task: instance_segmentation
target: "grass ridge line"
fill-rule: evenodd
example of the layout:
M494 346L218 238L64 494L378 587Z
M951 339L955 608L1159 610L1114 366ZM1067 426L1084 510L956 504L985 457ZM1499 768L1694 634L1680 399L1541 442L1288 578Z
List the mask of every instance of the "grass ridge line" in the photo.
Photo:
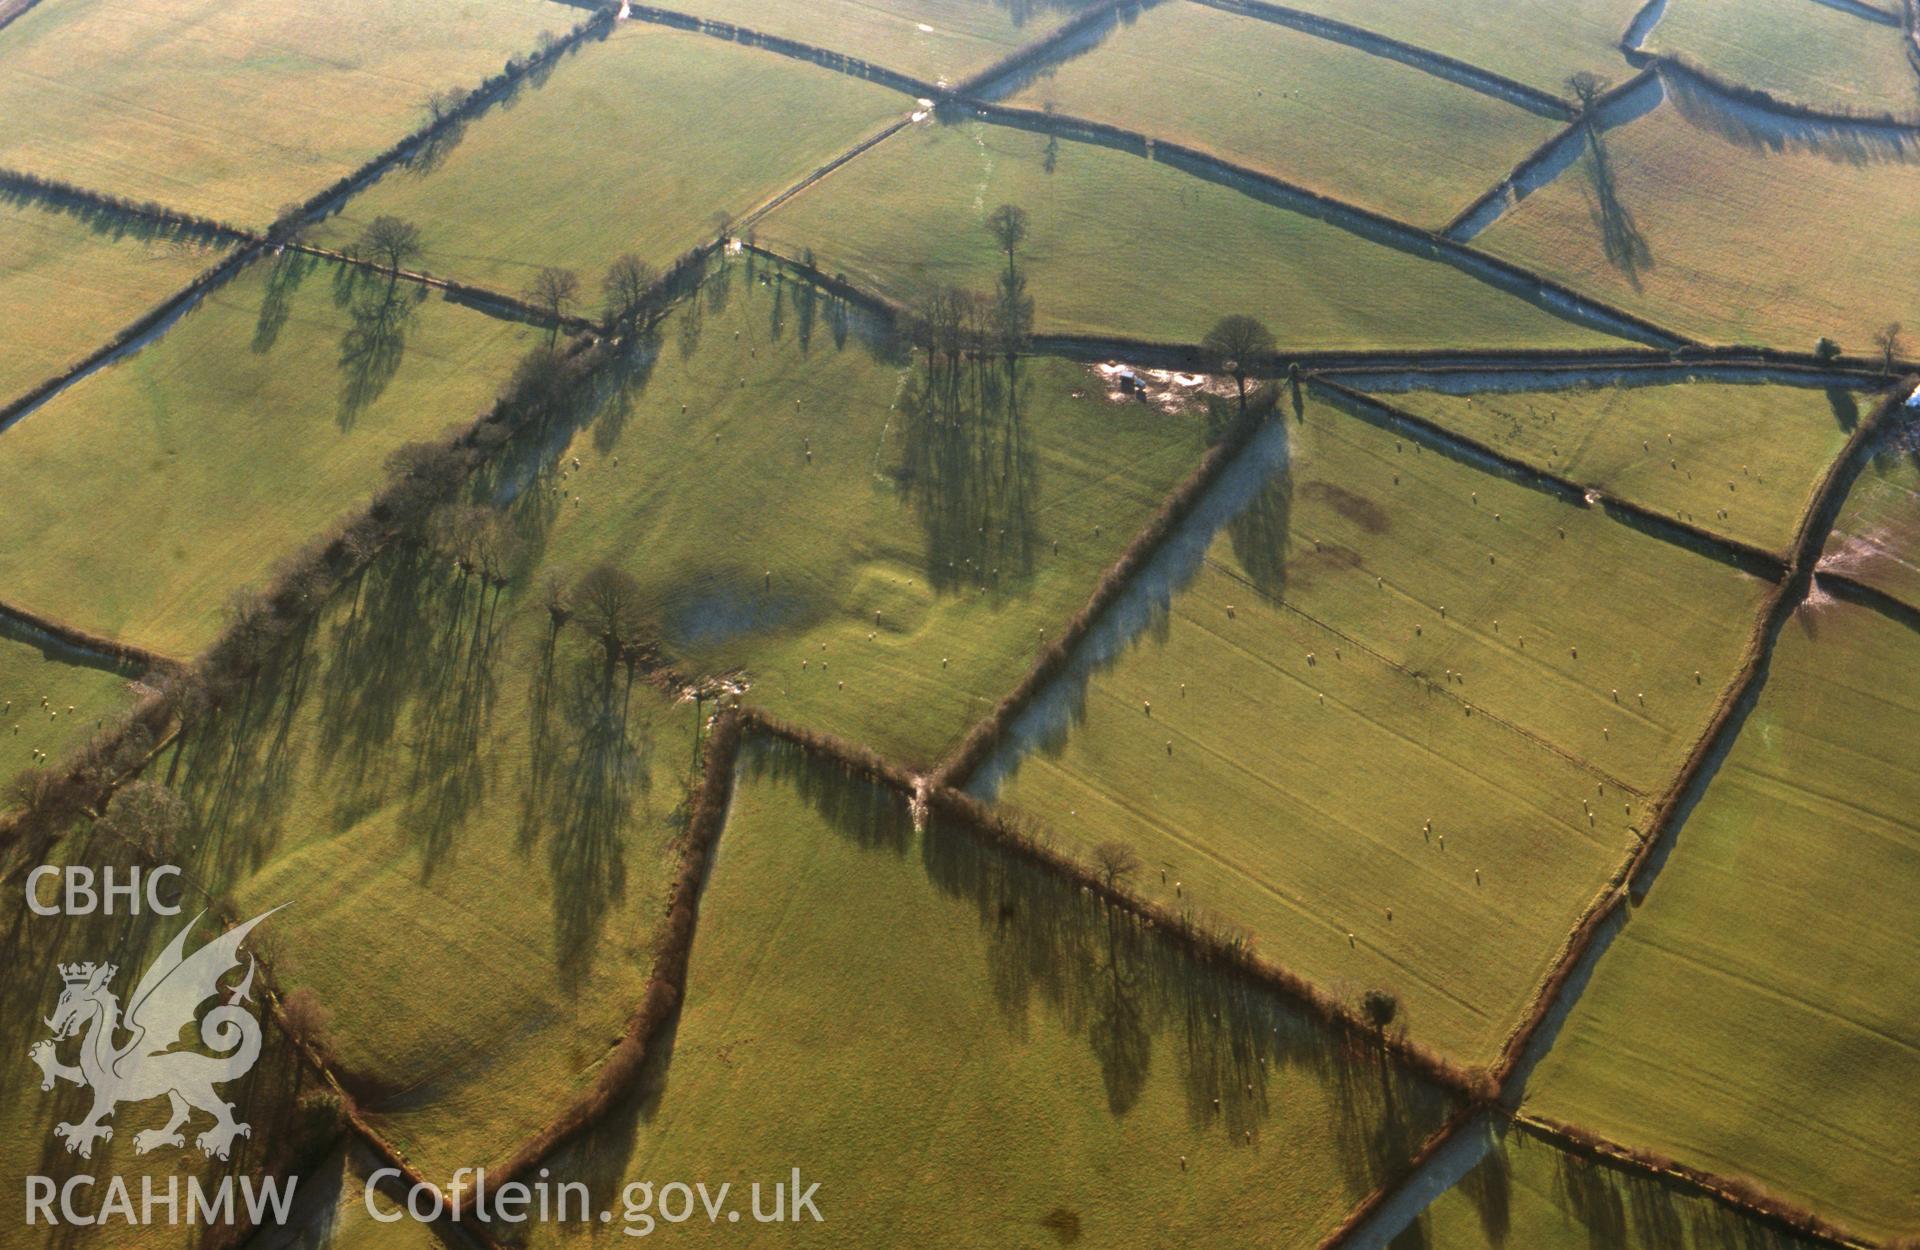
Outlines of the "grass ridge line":
M1530 111L1564 121L1573 117L1573 109L1559 96L1463 60L1347 22L1264 0L1197 0L1207 6L1277 24L1390 59ZM1377 51L1367 44L1378 44L1389 51ZM1521 96L1525 103L1507 97Z

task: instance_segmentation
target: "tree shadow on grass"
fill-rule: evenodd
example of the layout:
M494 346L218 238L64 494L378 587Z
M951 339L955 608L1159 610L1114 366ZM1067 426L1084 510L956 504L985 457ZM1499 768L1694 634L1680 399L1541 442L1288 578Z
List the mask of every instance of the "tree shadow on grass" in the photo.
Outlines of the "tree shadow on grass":
M954 355L911 377L899 406L902 416L901 453L895 472L897 489L926 534L926 577L935 590L951 594L983 589L996 594L1019 594L1032 579L1041 540L1037 515L1038 465L1025 415L1029 387L1019 362Z
M320 258L287 247L268 265L262 298L250 347L253 354L267 354L274 348L280 334L291 314L294 297L306 277L322 262Z
M372 275L349 281L345 305L350 321L340 340L338 366L341 375L336 421L342 431L351 431L361 413L379 399L398 371L405 354L407 337L421 303L427 299L427 289L412 282L401 284L390 276Z
M1636 291L1641 287L1640 272L1652 266L1653 258L1649 245L1635 223L1633 215L1620 196L1616 177L1604 143L1597 131L1590 127L1587 134L1588 152L1584 167L1593 197L1589 200L1591 217L1601 237L1602 249L1607 261L1623 274Z

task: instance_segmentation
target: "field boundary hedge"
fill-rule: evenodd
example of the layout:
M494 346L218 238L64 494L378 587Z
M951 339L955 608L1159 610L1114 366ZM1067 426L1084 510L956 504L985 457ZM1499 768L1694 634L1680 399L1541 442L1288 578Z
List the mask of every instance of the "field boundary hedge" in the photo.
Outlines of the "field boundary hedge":
M812 170L790 185L778 191L756 206L749 209L731 228L736 231L749 228L784 203L911 124L911 116L893 121Z
M9 24L34 7L41 0L4 0L0 5L0 29L4 29Z
M632 1085L645 1066L651 1040L682 1004L706 876L725 823L744 726L749 720L738 707L724 707L715 715L702 758L703 772L680 843L679 868L668 890L664 926L655 939L654 963L642 996L631 1013L621 1038L606 1055L592 1084L554 1118L501 1161L485 1169L494 1188L525 1175L556 1148L599 1120Z
M949 92L935 84L855 56L806 42L757 30L720 19L704 18L644 4L629 4L626 16L648 23L700 34L812 63L826 69L877 83L916 98L937 99Z
M1820 107L1725 77L1684 52L1648 52L1627 42L1638 19L1638 14L1615 45L1627 62L1639 68L1651 68L1688 81L1691 86L1724 96L1734 102L1785 117L1837 126L1880 125L1920 136L1920 114L1912 113L1903 116L1886 109L1878 112L1841 106ZM1920 45L1909 39L1909 59L1920 73Z
M1509 194L1523 176L1548 158L1563 144L1574 140L1590 122L1585 114L1577 114L1560 130L1545 139L1530 152L1515 163L1506 176L1462 209L1440 229L1439 233L1450 238L1466 223L1482 212L1494 201ZM1593 107L1596 121L1608 106L1639 88L1658 74L1655 68L1648 66L1596 98Z
M1773 580L1786 573L1787 553L1771 551L1677 518L1670 518L1646 506L1519 459L1484 442L1455 433L1439 423L1400 408L1371 393L1355 390L1330 379L1315 377L1311 383L1378 412L1394 421L1410 425L1441 441L1472 449L1476 454L1492 458L1516 478L1552 487L1550 493L1590 507L1597 504L1606 514L1658 539L1692 549L1704 546L1712 549L1708 555Z
M1710 1200L1768 1226L1842 1250L1874 1250L1876 1243L1861 1239L1808 1208L1790 1202L1752 1182L1716 1174L1678 1162L1656 1152L1625 1146L1590 1130L1531 1113L1513 1112L1509 1118L1518 1129L1565 1153L1635 1172Z
M1016 75L1051 57L1065 44L1105 22L1117 21L1123 9L1145 10L1159 0L1100 0L1040 39L1017 48L964 78L940 95L957 100L969 100L997 85L999 81Z
M134 644L104 637L11 603L0 602L0 619L16 622L78 650L91 653L112 661L122 668L135 670L128 675L136 676L148 672L160 672L181 666L179 660Z
M1469 62L1349 23L1264 0L1198 0L1209 7L1283 25L1311 35L1405 64L1431 75L1550 118L1567 122L1575 111L1561 97Z
M1261 420L1283 418L1239 418L1204 454L1197 465L1166 498L1097 581L1084 604L1043 647L1025 674L936 766L929 780L933 786L959 788L993 752L1016 716L1070 662L1073 652L1100 617L1125 591L1129 582L1252 437Z
M1057 112L1051 113L991 102L971 101L964 106L981 120L1121 150L1239 190L1242 182L1296 203L1273 206L1317 218L1364 239L1425 259L1449 263L1467 275L1578 324L1583 319L1620 338L1641 336L1666 349L1706 346L1701 343L1531 270L1435 232L1176 141L1160 139L1124 127ZM1541 301L1548 295L1566 303L1563 309Z
M1390 1181L1384 1181L1366 1194L1318 1244L1316 1250L1335 1250L1407 1183L1417 1176L1422 1168L1484 1109L1470 1102L1458 1108L1426 1138L1409 1158L1403 1176Z
M1830 464L1806 509L1785 569L1754 621L1735 676L1721 692L1712 715L1691 748L1679 772L1655 806L1648 826L1564 944L1560 958L1537 990L1531 1008L1509 1035L1493 1071L1503 1089L1519 1069L1535 1034L1551 1013L1605 922L1618 909L1645 893L1646 884L1635 885L1656 851L1676 833L1681 812L1689 810L1708 779L1709 764L1722 754L1729 730L1739 724L1741 707L1758 695L1779 631L1805 597L1817 559L1848 486L1858 471L1875 429L1914 382L1909 379L1890 389L1856 427L1840 454Z

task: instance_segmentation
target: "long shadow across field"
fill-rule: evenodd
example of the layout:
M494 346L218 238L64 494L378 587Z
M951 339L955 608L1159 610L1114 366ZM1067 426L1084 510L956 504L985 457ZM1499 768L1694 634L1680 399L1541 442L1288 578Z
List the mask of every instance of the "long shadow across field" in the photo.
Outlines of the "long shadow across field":
M1335 1034L1275 993L1237 974L1195 961L1184 947L1062 878L1008 854L968 826L938 814L917 831L905 795L784 740L755 739L744 746L739 767L741 780L790 786L830 829L864 854L917 867L936 895L968 906L977 918L995 1011L1010 1034L1022 1037L1041 1014L1084 1044L1100 1068L1105 1113L1118 1121L1132 1113L1157 1069L1172 1065L1183 1091L1189 1124L1239 1141L1280 1125L1288 1114L1279 1085L1283 1073L1303 1073L1328 1090L1336 1110L1328 1129L1347 1182L1363 1192L1403 1172L1412 1153L1445 1112L1445 1097L1390 1061L1371 1041ZM583 1181L598 1207L617 1194L638 1143L673 1098L673 1057L680 1020L677 1015L649 1042L646 1063L633 1091L594 1127L546 1162L556 1179ZM723 834L716 872L726 872ZM707 915L702 924L726 923L724 917Z

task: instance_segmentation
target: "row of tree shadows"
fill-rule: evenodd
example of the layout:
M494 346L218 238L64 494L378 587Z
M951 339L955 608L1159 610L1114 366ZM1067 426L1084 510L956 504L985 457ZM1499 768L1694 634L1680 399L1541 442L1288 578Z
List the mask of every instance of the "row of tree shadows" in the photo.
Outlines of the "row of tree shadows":
M1288 1001L1244 977L1193 959L1181 945L1055 875L1009 855L970 828L938 815L917 832L904 796L789 742L755 738L745 744L738 767L741 784L790 786L833 834L873 857L916 866L936 897L968 908L977 919L996 1015L1011 1036L1024 1036L1038 1014L1085 1044L1101 1072L1105 1113L1120 1120L1133 1113L1158 1066L1179 1081L1191 1127L1239 1144L1284 1121L1286 1081L1301 1077L1319 1082L1335 1111L1325 1126L1327 1142L1354 1197L1405 1172L1411 1154L1450 1109L1449 1096L1388 1060L1373 1041L1334 1034ZM677 1016L650 1041L645 1069L634 1090L609 1115L546 1162L555 1180L585 1182L594 1210L616 1201L638 1142L672 1098L672 1061L679 1024ZM1057 1235L1081 1230L1078 1212L1062 1207L1028 1214ZM725 833L716 872L726 872ZM703 987L694 980L686 994L698 997ZM701 923L724 923L726 918L708 914Z

